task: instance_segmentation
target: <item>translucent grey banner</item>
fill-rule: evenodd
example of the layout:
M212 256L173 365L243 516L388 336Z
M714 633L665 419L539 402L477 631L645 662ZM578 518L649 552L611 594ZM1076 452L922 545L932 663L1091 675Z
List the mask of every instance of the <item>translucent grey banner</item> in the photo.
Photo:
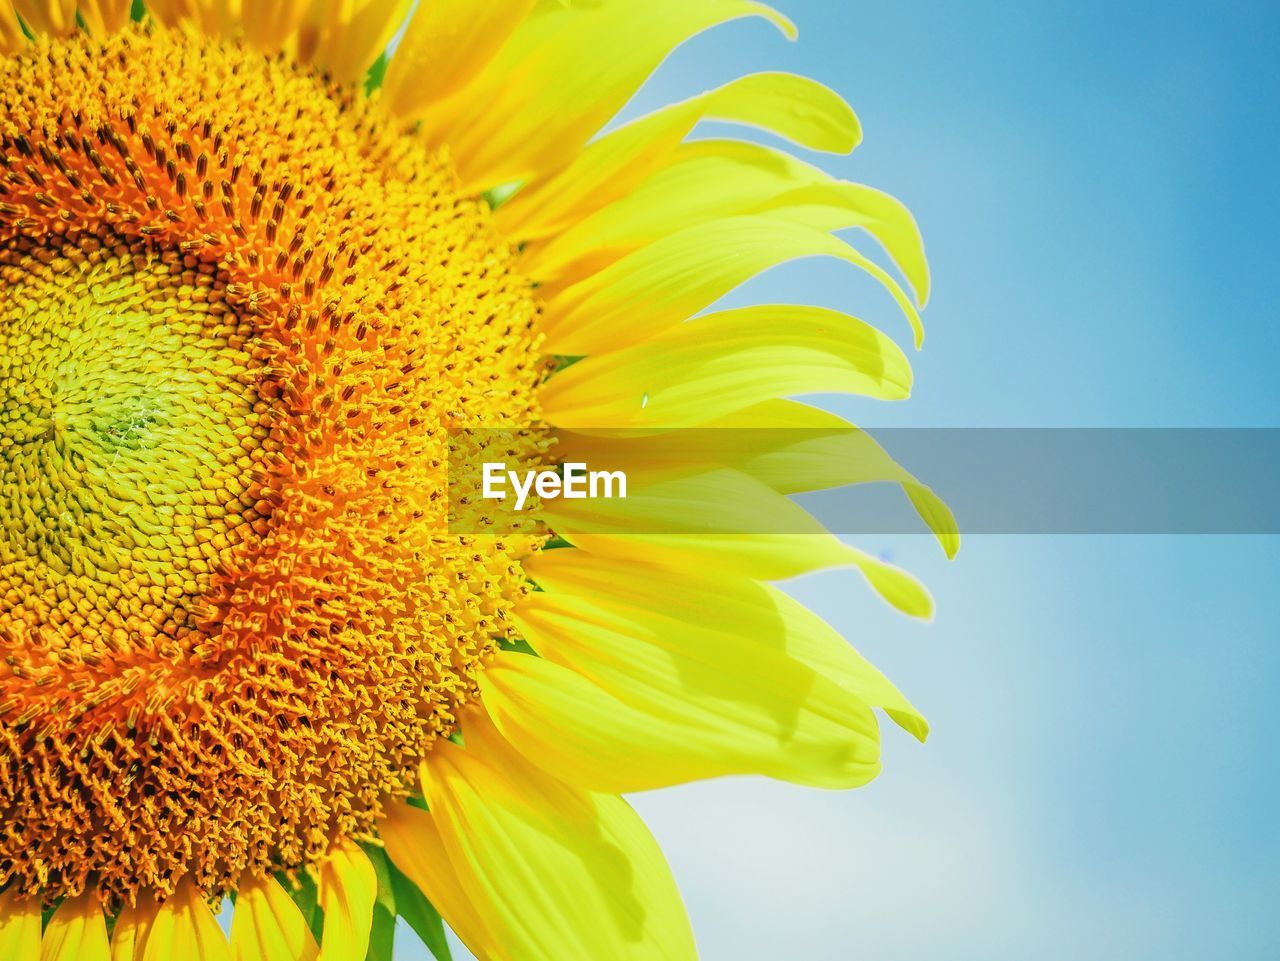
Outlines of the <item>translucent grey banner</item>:
M454 432L450 461L450 530L458 534L540 530L565 536L615 534L773 534L816 533L815 521L837 535L890 535L956 528L963 534L1280 534L1280 429L889 429L866 431L834 426L827 428L700 428L653 431L472 430Z

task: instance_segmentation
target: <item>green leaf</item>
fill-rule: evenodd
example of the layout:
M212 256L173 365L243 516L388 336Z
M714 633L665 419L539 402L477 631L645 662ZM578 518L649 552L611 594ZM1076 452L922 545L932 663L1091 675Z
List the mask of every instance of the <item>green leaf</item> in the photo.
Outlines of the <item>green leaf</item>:
M379 901L374 907L369 946L365 961L393 961L396 923L396 915Z
M533 655L537 654L527 641L521 638L512 639L502 638L498 640L499 648L505 651Z
M388 55L384 51L370 68L365 79L365 89L367 95L371 95L382 86L389 63Z
M445 935L443 922L440 915L412 881L397 869L388 858L387 862L395 894L398 913L409 925L438 961L452 961L452 957Z
M483 197L491 209L497 209L519 191L523 184L520 180L493 187L483 192Z
M377 880L377 894L374 907L372 928L366 961L393 961L397 906L397 901L393 887L390 862L382 848L370 845L362 845L364 851L375 869Z

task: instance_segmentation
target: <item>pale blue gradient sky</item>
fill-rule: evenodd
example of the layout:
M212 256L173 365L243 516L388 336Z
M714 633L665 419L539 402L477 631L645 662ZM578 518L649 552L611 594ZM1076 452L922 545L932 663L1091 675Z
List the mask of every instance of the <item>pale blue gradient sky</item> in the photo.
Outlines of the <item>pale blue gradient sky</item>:
M870 543L924 576L939 600L936 624L918 625L896 617L846 574L822 574L794 588L891 674L935 723L927 747L887 730L887 772L867 790L838 795L743 779L699 785L635 799L665 847L686 895L706 961L978 961L1259 961L1280 956L1280 836L1274 815L1280 775L1273 735L1280 692L1280 540L1263 538L969 538L957 562L945 563L924 537ZM781 68L811 73L847 95L863 119L867 140L852 157L823 162L840 175L887 188L909 202L926 232L936 282L914 399L897 407L825 399L869 426L1280 426L1280 337L1276 326L1280 145L1280 12L1270 3L969 2L788 0L779 4L802 28L799 45L789 45L762 23L733 24L682 48L633 106L644 109L724 81L744 69ZM880 323L905 342L903 323L879 292L834 264L804 263L773 272L739 295L839 305Z

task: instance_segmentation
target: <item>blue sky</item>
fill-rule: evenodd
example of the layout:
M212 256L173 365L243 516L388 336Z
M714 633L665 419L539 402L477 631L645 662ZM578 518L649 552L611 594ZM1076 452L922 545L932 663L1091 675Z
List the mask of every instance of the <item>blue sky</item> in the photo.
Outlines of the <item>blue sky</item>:
M1280 540L1265 537L969 537L957 562L945 563L923 536L867 544L923 575L939 601L934 625L903 622L842 573L820 575L793 588L892 675L930 717L936 733L924 748L888 730L886 774L866 790L838 795L749 780L717 782L637 797L682 883L706 961L938 961L1265 959L1280 956L1280 835L1273 815L1280 775L1273 735L1280 692ZM1280 167L1280 13L1271 3L923 2L916 0L790 0L779 5L801 26L800 44L790 46L761 22L735 24L687 44L636 100L639 110L707 88L747 69L784 68L815 75L848 96L864 122L866 141L852 157L822 161L839 175L892 190L914 209L925 233L936 281L912 400L896 406L822 399L867 426L1280 426L1276 172ZM903 322L878 292L835 264L801 263L756 280L742 297L809 300L853 310L906 340Z

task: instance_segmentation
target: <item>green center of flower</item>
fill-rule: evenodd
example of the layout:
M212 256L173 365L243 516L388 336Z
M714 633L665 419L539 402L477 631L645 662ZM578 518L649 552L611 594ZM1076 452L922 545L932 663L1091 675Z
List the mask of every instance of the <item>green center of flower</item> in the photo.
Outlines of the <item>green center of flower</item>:
M175 637L191 619L182 604L205 589L210 568L235 533L222 522L253 523L252 502L244 503L254 456L266 439L246 342L249 332L225 300L225 289L211 268L150 250L145 244L91 238L50 248L19 243L0 251L0 280L7 292L0 313L0 537L4 621L12 632L25 622L38 646L62 650L90 646L100 654L123 642L136 649L160 633Z

